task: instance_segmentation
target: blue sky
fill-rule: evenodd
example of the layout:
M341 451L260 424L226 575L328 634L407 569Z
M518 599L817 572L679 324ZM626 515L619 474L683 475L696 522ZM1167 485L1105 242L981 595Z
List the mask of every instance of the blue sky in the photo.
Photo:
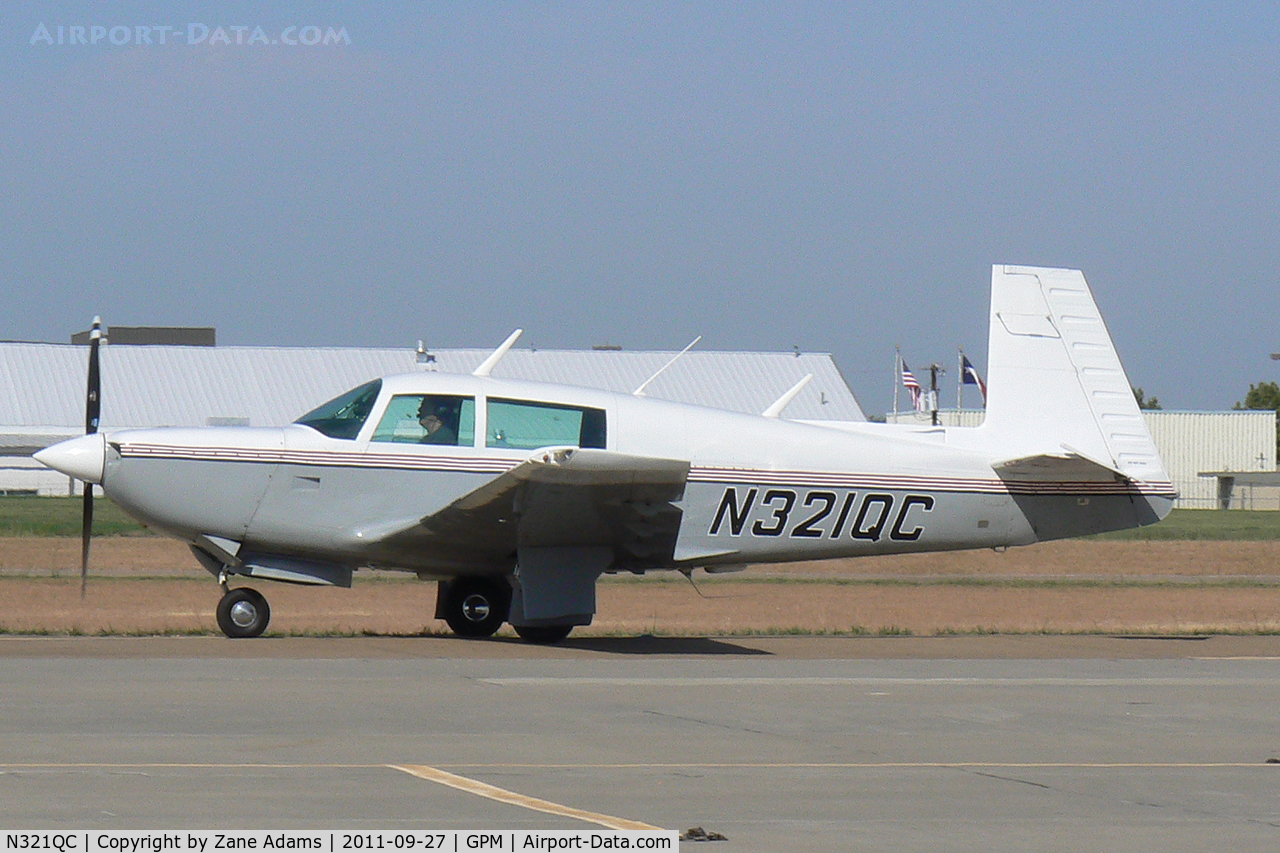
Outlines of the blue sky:
M1273 4L1012 4L830 4L399 4L388 10L341 3L290 6L233 4L6 6L0 13L0 240L6 309L0 316L0 339L65 341L99 312L109 325L215 325L223 345L491 346L522 325L527 346L576 349L607 342L631 349L677 349L702 333L701 348L830 351L868 412L890 407L895 344L917 371L933 359L953 367L958 344L984 369L990 265L996 262L1078 267L1088 276L1132 380L1170 408L1227 409L1256 381L1280 379L1276 319L1280 305L1280 8ZM349 45L236 45L231 26L260 27L269 40L313 26L346 30ZM128 44L48 45L39 26L128 26ZM227 28L231 43L187 44L190 24ZM175 26L166 45L137 43L136 27Z

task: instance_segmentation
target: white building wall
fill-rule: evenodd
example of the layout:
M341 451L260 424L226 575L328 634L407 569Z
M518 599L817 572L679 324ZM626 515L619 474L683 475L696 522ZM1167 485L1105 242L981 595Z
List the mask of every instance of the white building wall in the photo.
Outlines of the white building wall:
M985 411L981 409L940 409L938 413L939 419L939 425L950 427L956 426L965 427L975 427L981 425L985 416ZM931 413L918 413L913 410L900 412L896 415L892 413L886 414L886 422L922 426L932 425Z
M65 496L82 494L83 484L55 471L49 469L29 457L0 456L0 495L27 494L37 494L43 496Z
M1198 473L1211 471L1268 472L1277 470L1275 412L1264 411L1189 412L1146 411L1143 415L1179 496L1177 508L1218 509L1217 482L1215 478L1200 477ZM1238 487L1232 508L1280 509L1274 489Z

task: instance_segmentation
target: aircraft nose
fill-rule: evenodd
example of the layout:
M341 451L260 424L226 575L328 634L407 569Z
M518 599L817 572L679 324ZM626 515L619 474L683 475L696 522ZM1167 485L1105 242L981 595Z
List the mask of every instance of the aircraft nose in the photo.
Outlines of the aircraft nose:
M35 459L48 467L67 475L86 482L100 484L104 473L106 450L106 440L104 434L96 433L82 436L55 444L34 454Z

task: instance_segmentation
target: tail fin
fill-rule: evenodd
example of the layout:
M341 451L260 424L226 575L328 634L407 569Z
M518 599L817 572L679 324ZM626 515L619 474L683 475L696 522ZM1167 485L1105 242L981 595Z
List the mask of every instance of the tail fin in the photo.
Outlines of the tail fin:
M1003 456L992 461L997 470L1027 468L1030 460L1070 459L1077 468L1084 462L1107 470L1132 483L1171 496L1169 479L1133 394L1122 365L1083 274L1077 270L997 265L993 267L986 418L981 428L982 444Z

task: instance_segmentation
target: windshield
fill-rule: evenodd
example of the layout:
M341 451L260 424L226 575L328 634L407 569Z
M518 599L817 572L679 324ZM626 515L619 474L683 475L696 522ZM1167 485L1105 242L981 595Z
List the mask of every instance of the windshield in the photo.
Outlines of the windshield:
M370 414L381 387L381 380L378 379L353 389L309 412L294 422L312 428L329 437L343 439L354 439Z

